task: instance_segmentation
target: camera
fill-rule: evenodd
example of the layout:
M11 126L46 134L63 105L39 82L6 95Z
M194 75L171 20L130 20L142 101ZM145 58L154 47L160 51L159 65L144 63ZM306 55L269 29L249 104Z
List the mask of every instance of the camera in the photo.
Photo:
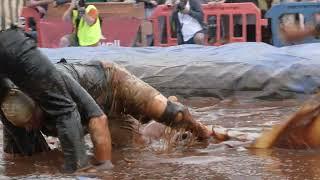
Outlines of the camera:
M78 0L78 2L77 2L79 7L85 7L86 3L85 5L85 0Z
M187 2L187 0L180 0L178 4L177 3L177 8L179 11L183 11L185 9Z

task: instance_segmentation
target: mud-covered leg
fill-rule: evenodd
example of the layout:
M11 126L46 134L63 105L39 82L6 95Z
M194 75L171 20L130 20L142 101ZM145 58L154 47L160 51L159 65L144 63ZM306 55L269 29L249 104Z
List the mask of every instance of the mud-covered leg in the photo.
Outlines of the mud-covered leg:
M136 77L123 68L113 64L102 62L103 65L106 71L111 71L112 76L113 100L116 104L116 109L121 107L122 112L130 114L136 118L141 120L141 117L148 117L168 126L176 128L183 128L192 132L201 139L205 139L210 137L211 133L206 127L199 122L193 119L191 114L185 106L179 103L171 102L158 91L146 83Z

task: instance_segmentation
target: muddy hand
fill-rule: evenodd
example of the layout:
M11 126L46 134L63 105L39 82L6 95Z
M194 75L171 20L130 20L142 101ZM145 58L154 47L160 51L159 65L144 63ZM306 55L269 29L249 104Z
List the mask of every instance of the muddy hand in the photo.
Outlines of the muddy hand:
M182 112L178 113L176 120L176 122L182 125L185 125L186 130L190 130L194 135L198 137L199 140L205 140L210 138L212 134L212 131L204 125L201 123L193 119L193 118L191 114L187 108L184 108L186 109Z
M215 140L220 141L226 141L230 139L230 137L227 132L228 131L221 131L213 129L216 128L212 125L207 126L207 127L210 131L211 129L211 138L212 136Z

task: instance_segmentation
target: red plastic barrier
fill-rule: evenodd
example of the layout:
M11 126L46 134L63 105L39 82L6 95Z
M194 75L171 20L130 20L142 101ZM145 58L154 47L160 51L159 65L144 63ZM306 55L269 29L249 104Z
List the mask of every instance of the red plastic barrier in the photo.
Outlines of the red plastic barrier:
M154 44L156 46L172 46L177 45L177 39L173 37L173 35L171 31L170 21L173 8L165 5L158 5L154 11L153 12L149 19L152 22L153 26ZM161 38L162 31L160 21L161 16L162 17L164 17L166 26L165 27L166 35L168 35L164 38Z
M53 20L51 19L50 21L46 20L40 20L40 22L38 24L38 45L39 47L48 48L58 48L59 46L60 40L64 35L72 33L72 29L73 29L72 25L69 23L64 22L61 20Z
M262 38L261 31L262 26L266 26L267 24L267 20L265 19L261 19L261 12L260 10L255 4L251 3L223 3L225 4L211 5L203 5L204 17L206 23L207 21L209 16L215 16L217 19L217 26L216 41L217 42L212 45L219 45L223 44L221 36L221 15L225 15L229 17L229 33L228 31L229 37L228 42L246 42L247 40L247 15L251 15L255 16L255 36L256 42L260 42ZM238 15L242 17L241 19L242 25L242 36L240 37L235 37L234 34L234 17Z
M136 18L130 17L112 17L108 18L104 18L102 22L102 33L105 38L101 40L102 45L106 44L107 45L111 44L115 45L119 45L128 47L132 47L136 39L136 37L142 22L142 20Z
M27 22L30 17L33 17L37 24L40 20L40 16L38 12L34 9L32 8L24 7L21 12L21 16L25 18L26 22L25 30L28 32L29 31L29 27Z
M267 19L261 19L261 10L252 3L224 3L222 4L218 4L212 5L206 4L202 6L204 13L204 20L207 24L208 17L213 16L216 18L216 35L214 43L206 43L209 45L219 45L224 44L227 42L247 42L247 15L255 15L255 37L257 42L261 42L261 27L267 25ZM178 44L176 40L172 34L170 24L170 17L172 13L172 8L165 5L159 5L155 10L152 15L150 19L153 23L154 38L154 42L155 46L170 46ZM227 33L229 34L228 39L222 41L221 34L222 31L221 26L221 16L223 15L229 17L229 28ZM242 37L234 37L234 16L238 15L242 17ZM160 34L162 33L160 30L160 22L159 18L164 16L166 20L166 32L167 36L164 41L166 43L161 43Z

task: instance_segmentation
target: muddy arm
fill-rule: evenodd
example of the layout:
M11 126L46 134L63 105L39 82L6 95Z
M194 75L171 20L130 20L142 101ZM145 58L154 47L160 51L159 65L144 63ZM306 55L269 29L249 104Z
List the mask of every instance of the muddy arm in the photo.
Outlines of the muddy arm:
M108 125L108 120L104 113L96 103L87 91L82 87L69 75L61 71L64 79L67 83L70 94L78 106L79 110L83 116L82 118L83 124L87 125L94 147L94 151L95 157L99 164L105 161L111 161L111 138Z

